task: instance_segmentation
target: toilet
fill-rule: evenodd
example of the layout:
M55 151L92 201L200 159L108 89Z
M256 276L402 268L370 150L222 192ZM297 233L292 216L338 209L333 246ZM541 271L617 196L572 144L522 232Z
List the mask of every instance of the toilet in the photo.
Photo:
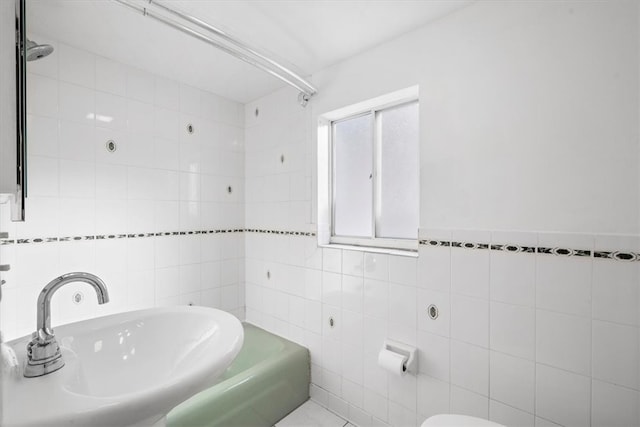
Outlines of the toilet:
M506 427L506 426L487 420L470 416L451 414L440 414L428 418L422 423L421 427Z

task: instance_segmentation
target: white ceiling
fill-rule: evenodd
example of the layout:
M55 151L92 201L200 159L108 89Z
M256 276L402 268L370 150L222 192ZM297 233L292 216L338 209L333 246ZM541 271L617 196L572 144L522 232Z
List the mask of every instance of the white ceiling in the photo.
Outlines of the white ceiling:
M468 0L288 0L215 0L173 0L164 2L169 6L184 11L226 31L266 53L302 75L308 75L405 33L470 4ZM267 94L283 86L282 82L251 66L179 31L136 13L110 0L27 0L27 24L28 32L57 40L219 94L230 99L245 103Z

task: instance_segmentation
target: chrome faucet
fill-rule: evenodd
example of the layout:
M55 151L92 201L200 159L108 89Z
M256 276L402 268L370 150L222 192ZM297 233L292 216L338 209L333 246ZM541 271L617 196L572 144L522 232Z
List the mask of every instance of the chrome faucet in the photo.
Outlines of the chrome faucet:
M32 339L27 346L27 362L24 369L24 376L29 378L42 376L56 371L62 368L65 364L51 325L51 300L54 293L66 284L74 282L83 282L92 286L96 292L99 304L103 304L109 301L108 291L103 281L95 275L84 272L71 272L63 275L53 280L44 287L39 295L37 305L37 330L32 335Z

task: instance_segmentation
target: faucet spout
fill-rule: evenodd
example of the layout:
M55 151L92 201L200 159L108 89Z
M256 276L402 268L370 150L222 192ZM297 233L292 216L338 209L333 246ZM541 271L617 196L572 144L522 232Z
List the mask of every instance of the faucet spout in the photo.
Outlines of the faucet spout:
M54 331L51 327L51 300L56 291L66 284L74 282L82 282L91 285L97 294L98 303L103 304L109 301L108 291L104 282L95 275L84 272L71 272L58 277L47 284L40 292L37 303L37 330L33 333L31 342L27 345L27 354L28 358L24 373L24 377L37 377L53 372L63 367L64 363L59 346L55 339Z
M46 340L53 336L53 331L51 328L51 300L56 291L66 284L74 282L83 282L92 286L96 292L99 305L109 301L109 296L106 286L102 280L96 276L92 274L84 272L71 272L58 277L47 284L42 290L39 295L37 303L37 333L39 338Z

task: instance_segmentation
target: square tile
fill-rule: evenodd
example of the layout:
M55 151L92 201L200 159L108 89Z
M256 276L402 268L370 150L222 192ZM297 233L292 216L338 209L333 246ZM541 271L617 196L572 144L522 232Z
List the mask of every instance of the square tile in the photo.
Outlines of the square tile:
M595 378L638 390L640 384L639 341L640 333L638 328L634 326L629 326L594 320L592 324L593 332L593 369L592 374Z
M357 276L362 277L364 273L364 252L360 251L344 250L342 253L342 273L353 276Z
M386 421L388 418L388 398L365 388L364 391L364 410L380 420Z
M154 84L155 82L154 75L146 71L130 67L128 67L127 70L126 92L129 99L131 99L149 104L154 104Z
M501 251L491 251L490 288L490 296L491 300L534 307L535 305L535 268L536 259L534 254L524 253L512 253Z
M180 95L180 111L186 114L194 116L200 116L201 112L201 94L202 92L198 89L181 83L179 95Z
M90 198L59 198L59 218L73 218L73 221L59 221L59 232L60 236L78 236L93 235L95 232L95 201Z
M490 307L490 349L525 358L531 360L535 360L535 310L529 307L491 302Z
M95 130L94 126L64 121L59 121L59 156L63 159L83 161L95 161L95 148L94 144L95 136L94 134Z
M389 404L389 424L393 426L411 426L415 424L416 420L415 411L413 411L396 402L390 401Z
M417 268L417 259L413 257L399 256L389 256L389 282L409 286L415 286L417 278L416 274Z
M127 128L131 131L149 134L154 134L155 119L154 114L154 107L150 104L138 101L131 100L127 100Z
M418 413L421 420L437 414L449 413L450 409L450 383L436 379L426 375L418 375L417 405Z
M540 310L536 312L536 361L585 375L591 375L591 319Z
M96 101L95 91L84 87L64 82L59 82L59 115L61 119L79 123L83 123L87 125L93 125L96 117Z
M489 298L489 250L473 250L461 248L451 248L451 291L463 295L485 299Z
M536 394L535 403L537 416L553 421L561 425L583 426L590 425L590 417L591 383L590 378L540 364L536 364Z
M96 120L96 124L101 127L107 128L124 130L127 125L127 121L126 98L108 93L96 92L95 109L95 117L100 120ZM113 139L120 143L119 139L110 135L109 139Z
M417 283L419 287L432 290L449 292L451 284L451 256L449 247L433 247L420 245L418 261Z
M638 404L640 397L638 391L629 389L600 381L594 380L592 384L593 389L592 394L592 407L591 422L593 426L624 427L640 425L640 407Z
M160 107L179 111L180 107L179 103L180 99L179 92L180 86L178 82L164 78L159 76L155 76L155 105Z
M490 357L490 398L529 413L534 413L535 385L535 365L533 361L526 360L495 352L491 352Z
M363 313L367 316L376 317L384 319L388 319L388 297L389 287L387 282L370 279L364 279L363 300Z
M126 202L115 200L105 200L99 199L95 201L96 212L95 225L95 230L96 234L107 235L114 233L123 234L127 232L126 223L127 223L126 208Z
M451 413L471 416L486 419L488 419L489 413L489 401L488 397L480 395L459 387L451 385Z
M451 382L452 384L485 396L489 396L489 350L479 347L454 340L451 340Z
M485 300L473 298L452 294L451 297L451 337L455 339L483 347L488 348L489 344L489 302Z
M115 95L122 96L126 96L126 67L122 64L103 57L97 56L96 59L96 71L95 86L97 90L110 93Z
M636 262L613 262L609 260L593 259L593 299L592 310L593 318L632 325L638 325L640 321L639 313L640 291L640 265Z
M77 49L65 44L59 44L58 49L56 52L59 56L59 76L60 80L93 89L95 86L95 79L96 71L95 56L87 51Z
M342 249L327 248L323 248L323 270L329 272L338 273L342 272Z
M102 164L96 164L96 199L125 200L127 197L127 170L126 166Z
M389 304L388 308L389 312L389 321L408 330L415 330L417 325L416 312L416 293L417 289L412 286L408 286L391 283L389 285Z
M96 189L95 184L95 162L85 162L66 160L60 160L60 197L89 198L94 198Z
M591 267L592 263L590 258L555 256L542 254L536 256L536 281L536 303L537 307L569 314L585 316L591 316Z
M384 281L389 281L389 256L385 254L370 253L368 252L364 254L364 277Z

